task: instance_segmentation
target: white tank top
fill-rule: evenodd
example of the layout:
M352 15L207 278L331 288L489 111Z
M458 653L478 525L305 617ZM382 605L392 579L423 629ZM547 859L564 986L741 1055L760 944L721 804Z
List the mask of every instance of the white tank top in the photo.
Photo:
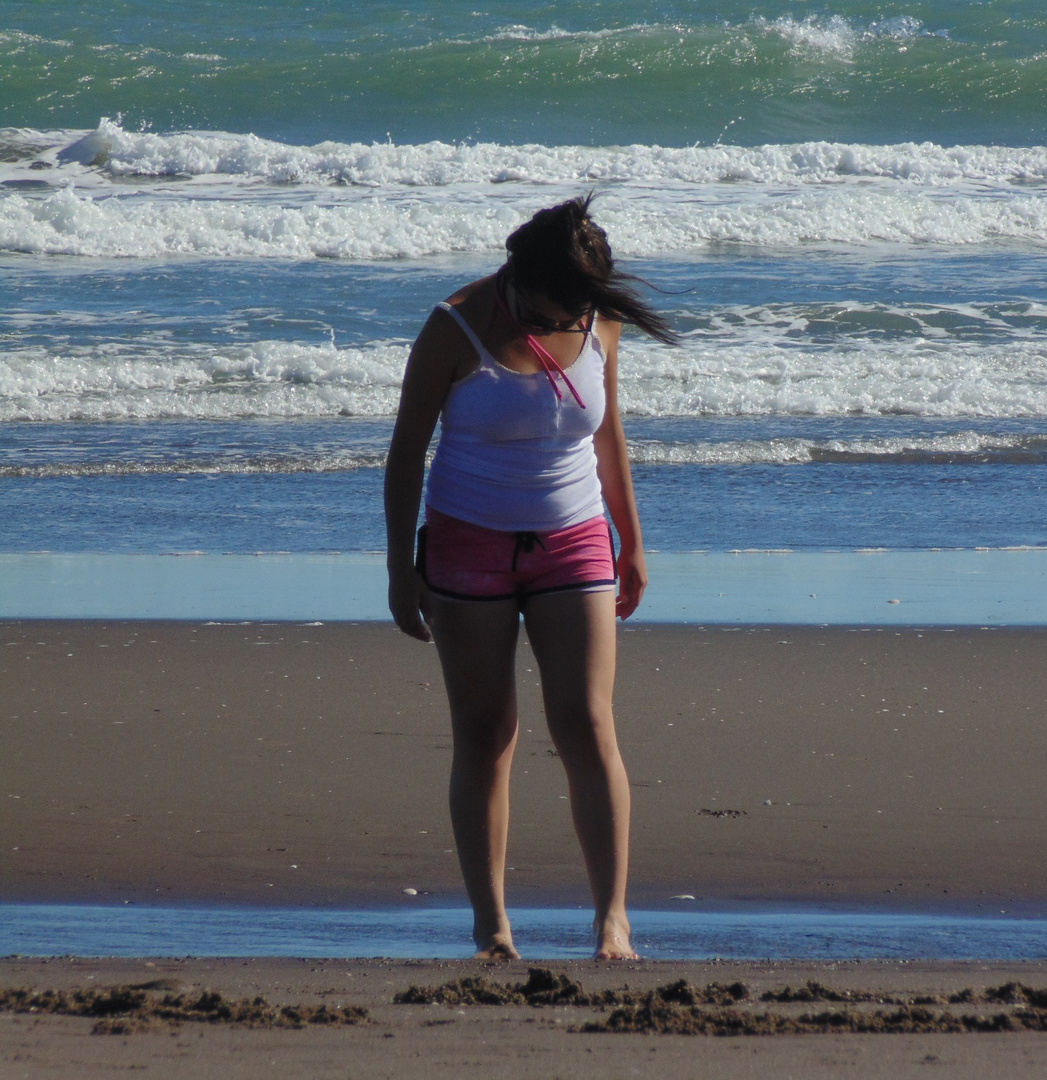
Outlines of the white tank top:
M559 399L545 372L518 373L497 362L456 309L445 303L438 305L455 319L477 351L480 363L473 372L452 384L442 409L439 440L428 478L426 503L444 514L488 528L505 531L551 531L580 523L604 513L592 436L603 420L605 410L604 355L598 338L590 331L576 360L565 370L585 406L584 410L559 379L563 395Z

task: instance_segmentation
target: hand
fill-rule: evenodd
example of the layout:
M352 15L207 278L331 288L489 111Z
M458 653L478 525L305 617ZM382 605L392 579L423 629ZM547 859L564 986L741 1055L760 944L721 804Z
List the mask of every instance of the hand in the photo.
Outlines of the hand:
M645 560L642 550L636 549L627 552L624 548L617 561L619 580L619 591L616 600L616 615L622 619L627 619L638 607L648 582Z
M432 641L432 635L428 624L431 620L432 607L431 596L427 587L415 570L411 569L400 573L390 571L389 596L389 607L396 624L402 632L423 642Z

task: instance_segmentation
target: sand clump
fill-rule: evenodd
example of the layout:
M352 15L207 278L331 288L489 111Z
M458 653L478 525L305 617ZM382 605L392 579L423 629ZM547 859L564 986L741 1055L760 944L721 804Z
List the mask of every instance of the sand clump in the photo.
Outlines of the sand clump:
M353 1006L303 1004L273 1005L260 995L250 999L231 1000L214 991L185 993L174 991L166 984L155 982L105 988L31 991L23 988L0 989L0 1012L27 1014L52 1014L92 1018L96 1021L92 1030L94 1034L127 1034L192 1023L221 1024L249 1028L301 1028L311 1025L352 1025L367 1022L367 1009Z
M1013 981L978 991L968 987L948 994L904 994L832 987L816 981L768 990L756 997L742 981L696 985L683 978L651 990L620 986L590 992L576 980L547 968L531 967L524 981L500 982L483 975L466 976L431 987L412 985L392 997L396 1005L495 1006L591 1010L566 1030L577 1033L668 1034L721 1036L824 1034L906 1034L1047 1031L1047 991ZM94 1020L93 1034L125 1034L167 1030L191 1023L261 1029L348 1026L373 1023L363 1007L306 1003L272 1004L263 997L228 998L210 989L187 991L164 980L136 984L59 990L0 989L0 1013L76 1016Z
M505 1005L602 1007L639 1004L647 999L649 992L632 991L627 987L587 993L579 982L545 968L530 968L526 982L498 983L481 976L468 976L433 987L412 986L394 996L395 1004ZM726 986L713 982L704 988L694 987L684 979L654 991L665 1000L690 1004L726 1004L745 999L748 995L747 989L741 982Z
M837 1033L864 1034L921 1034L938 1033L1047 1031L1047 1013L1041 1010L1000 1012L987 1016L978 1014L956 1014L946 1010L917 1006L867 1012L851 1009L834 1009L790 1015L772 1011L761 1012L723 1009L711 1010L683 1007L653 1000L649 1003L617 1009L604 1021L586 1023L578 1029L584 1032L703 1035L714 1036L826 1034Z
M605 1018L589 1021L570 1029L579 1032L707 1035L721 1036L841 1033L923 1034L935 1033L1047 1031L1047 989L1040 990L1012 982L980 993L969 988L946 996L927 994L909 996L869 991L832 988L811 980L797 988L787 987L766 992L755 1001L744 983L711 983L701 988L682 979L650 991L636 991L627 986L589 993L576 981L543 968L531 968L525 982L499 983L482 976L469 976L431 987L412 986L394 997L395 1004L495 1005L510 1006L571 1006L611 1010ZM957 1011L954 1007L981 1003L1012 1006L992 1013ZM845 1008L800 1011L788 1007L818 1003L842 1004ZM774 1004L777 1009L758 1006Z

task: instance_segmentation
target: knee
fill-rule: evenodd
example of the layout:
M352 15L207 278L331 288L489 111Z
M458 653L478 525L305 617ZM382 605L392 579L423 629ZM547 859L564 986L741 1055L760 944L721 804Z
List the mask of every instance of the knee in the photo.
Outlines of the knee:
M489 715L462 717L454 722L454 753L456 758L478 761L495 761L515 745L518 727L516 715Z
M550 734L559 754L566 764L574 760L601 761L615 758L618 754L613 718L609 708L597 708L586 704L570 710L558 711L555 715L549 715Z

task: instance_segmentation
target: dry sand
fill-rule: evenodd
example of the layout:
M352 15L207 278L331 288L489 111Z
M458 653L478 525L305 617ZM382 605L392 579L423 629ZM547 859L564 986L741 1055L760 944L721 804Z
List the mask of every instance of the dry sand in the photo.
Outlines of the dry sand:
M28 622L0 623L0 899L11 901L182 901L341 906L402 903L405 885L453 899L462 896L443 795L451 747L435 652L380 625ZM665 907L682 892L722 905L745 901L860 904L865 907L1043 915L1047 909L1047 842L1044 630L623 627L616 712L634 791L633 907ZM1043 1076L1047 1062L1047 1034L1027 1032L999 1034L811 1034L765 1038L588 1033L567 1030L608 1014L576 1007L393 1005L395 992L478 974L508 982L527 979L525 963L490 972L471 962L28 960L0 960L0 985L56 989L161 982L187 992L209 987L231 1000L263 994L274 1004L343 1003L368 1009L367 1023L294 1030L186 1022L137 1033L93 1037L90 1017L0 1012L0 1076L91 1076L142 1068L164 1077L304 1076L710 1076ZM1036 1013L984 999L985 989L1014 981L1044 989L1047 964L571 964L554 965L588 989L744 982L752 997L811 979L843 989L931 997L957 1016ZM542 723L533 662L524 647L519 670L523 729L514 782L510 902L555 905L586 901L584 879L567 811L565 782ZM878 1006L774 1004L779 1013ZM940 1003L965 987L974 995L965 1005Z

